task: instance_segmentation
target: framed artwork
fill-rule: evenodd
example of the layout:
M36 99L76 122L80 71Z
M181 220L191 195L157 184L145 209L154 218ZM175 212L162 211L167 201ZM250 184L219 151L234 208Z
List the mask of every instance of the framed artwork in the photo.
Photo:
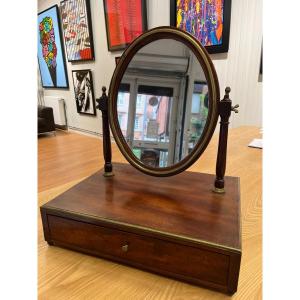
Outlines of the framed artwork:
M231 4L231 0L170 0L170 25L185 30L194 36L206 49L210 53L217 53L228 52L230 28Z
M263 73L263 47L261 47L261 51L260 64L259 74L262 75Z
M93 89L93 83L91 70L73 70L72 73L74 88L75 97L77 112L81 114L96 115L95 105L95 101Z
M94 60L94 52L91 19L90 4L90 0L66 0L60 2L60 8L63 34L66 48L67 58L69 62L80 61Z
M259 67L258 82L262 82L263 80L263 45L261 45L261 49L260 58Z
M40 72L41 73L42 85L45 88L68 88L69 86L66 68L65 56L63 46L62 36L60 30L60 24L58 12L58 7L59 6L55 5L38 14L38 60Z
M104 6L104 12L105 16L108 50L111 51L122 50L128 45L136 38L140 35L147 30L147 21L146 0L103 0Z

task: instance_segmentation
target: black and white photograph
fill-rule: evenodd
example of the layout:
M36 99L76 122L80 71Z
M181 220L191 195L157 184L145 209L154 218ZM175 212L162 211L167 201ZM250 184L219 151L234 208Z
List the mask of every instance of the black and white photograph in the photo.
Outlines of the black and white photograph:
M72 73L74 88L75 97L77 110L78 113L83 114L96 115L95 104L95 102L93 90L92 75L91 70L73 70Z

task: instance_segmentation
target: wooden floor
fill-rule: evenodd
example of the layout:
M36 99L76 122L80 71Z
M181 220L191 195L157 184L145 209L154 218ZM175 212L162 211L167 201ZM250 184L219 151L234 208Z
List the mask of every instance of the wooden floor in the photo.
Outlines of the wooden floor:
M260 138L259 129L254 127L242 127L230 131L228 149L227 175L239 176L241 180L242 238L242 259L238 292L231 297L199 287L187 284L97 258L56 247L48 246L43 237L40 215L38 213L38 250L39 268L38 287L39 299L163 299L262 299L262 205L261 201L262 187L262 150L246 147L253 138ZM38 143L39 185L39 206L45 203L75 184L100 169L103 164L101 139L59 131L56 136L39 137ZM217 136L214 136L203 156L188 170L201 172L214 173L217 148ZM113 146L113 161L126 162L114 143Z

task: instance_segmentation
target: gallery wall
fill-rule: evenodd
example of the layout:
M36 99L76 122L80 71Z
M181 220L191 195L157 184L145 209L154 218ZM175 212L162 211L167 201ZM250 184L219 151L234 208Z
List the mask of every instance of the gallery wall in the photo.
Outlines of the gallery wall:
M262 38L262 0L232 0L230 37L228 53L220 54L211 54L219 78L219 82L222 96L226 86L230 86L232 90L231 95L234 104L238 103L240 105L239 114L232 115L231 122L232 127L247 125L262 126L262 82L258 81ZM115 57L121 55L123 51L109 52L107 49L107 44L103 4L103 0L90 0L91 8L92 29L94 40L95 61L89 62L81 62L73 63L67 62L67 70L69 81L69 89L65 90L61 89L43 89L43 96L57 96L65 99L68 124L71 128L86 131L92 133L101 135L101 112L97 111L97 117L78 114L76 109L72 77L72 70L91 69L93 76L94 92L97 99L101 94L101 88L104 84L108 89L115 66ZM147 0L148 18L148 29L170 24L170 0ZM59 5L60 1L54 0L38 0L38 13L56 4Z

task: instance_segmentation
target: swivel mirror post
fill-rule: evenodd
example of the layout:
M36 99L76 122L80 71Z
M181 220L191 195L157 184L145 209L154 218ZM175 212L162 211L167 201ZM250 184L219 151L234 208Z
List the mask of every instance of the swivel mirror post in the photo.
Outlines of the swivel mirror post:
M105 163L104 166L104 172L103 176L108 177L109 177L113 176L111 158L112 158L110 134L108 116L108 98L106 94L106 88L104 85L102 88L102 96L98 99L96 99L97 104L96 108L102 111L102 120L103 142L103 151Z
M224 177L226 168L227 146L228 132L229 118L231 114L231 110L238 114L238 109L239 105L232 106L232 102L229 96L230 91L231 91L230 87L226 87L225 91L225 95L223 99L219 103L219 114L221 119L220 124L219 140L217 160L216 167L216 177L214 185L214 192L219 193L225 193L224 182Z

